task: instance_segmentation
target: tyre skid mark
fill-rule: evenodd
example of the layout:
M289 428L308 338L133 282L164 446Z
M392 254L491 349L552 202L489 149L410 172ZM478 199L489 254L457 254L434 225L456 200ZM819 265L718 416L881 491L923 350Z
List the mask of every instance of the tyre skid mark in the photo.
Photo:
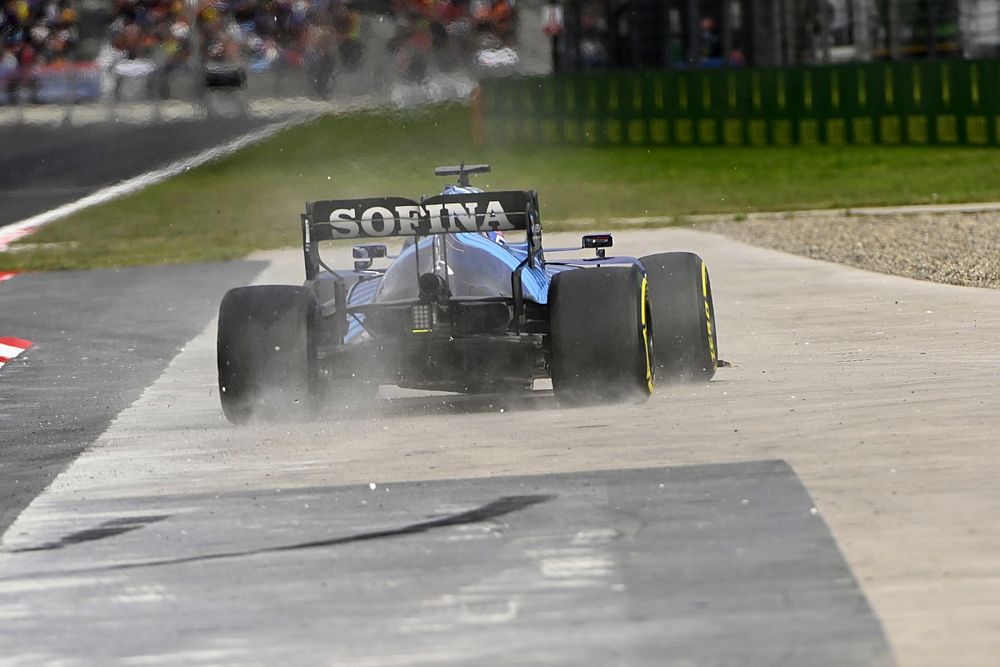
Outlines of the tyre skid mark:
M55 573L38 573L39 578L58 575L108 572L150 567L169 566L272 554L284 553L309 549L333 547L348 544L418 534L433 530L485 522L527 509L533 506L553 500L556 496L548 494L504 496L483 505L457 513L404 526L292 544L237 551L217 552L199 555L115 564ZM0 553L20 553L58 549L70 544L112 537L168 517L158 515L124 520L115 526L104 525L97 530L81 531L61 540L44 544L38 547L5 551ZM0 582L11 581L8 577L0 576ZM106 530L125 526L128 530Z

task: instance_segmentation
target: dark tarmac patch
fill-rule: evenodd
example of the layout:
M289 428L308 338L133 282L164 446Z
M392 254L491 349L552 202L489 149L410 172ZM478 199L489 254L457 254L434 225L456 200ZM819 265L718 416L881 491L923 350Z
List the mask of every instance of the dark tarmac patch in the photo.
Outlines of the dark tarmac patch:
M132 125L110 122L78 127L14 125L0 127L0 145L4 146L0 160L0 173L4 174L0 187L0 226L18 221L80 198L100 188L166 165L176 160L220 144L265 125L271 121L244 117L240 118L188 120L150 125Z
M73 532L58 539L38 546L21 548L12 550L11 553L18 553L59 549L69 546L109 538L139 529L152 523L168 518L165 514L156 516L128 517L110 520L103 522L97 527Z
M6 586L39 592L14 596L33 610L29 617L11 619L0 628L0 639L15 656L47 641L51 656L113 662L133 656L194 656L224 636L230 662L305 663L319 657L338 664L406 664L883 665L894 662L879 623L800 480L784 461L490 478L122 499L93 504L92 511L170 514L170 519L136 531L62 551L17 555L0 582L0 609ZM171 602L144 607L142 617L120 602L121 591L162 591ZM206 561L198 556L241 551L253 557ZM86 626L66 607L85 597ZM61 585L20 587L19 581L52 577ZM145 567L167 550L176 562Z
M250 282L265 264L258 262L218 263L81 272L27 273L0 285L0 322L3 332L33 341L35 345L0 369L0 509L0 533L6 530L26 505L156 379L176 353L214 317L226 288Z

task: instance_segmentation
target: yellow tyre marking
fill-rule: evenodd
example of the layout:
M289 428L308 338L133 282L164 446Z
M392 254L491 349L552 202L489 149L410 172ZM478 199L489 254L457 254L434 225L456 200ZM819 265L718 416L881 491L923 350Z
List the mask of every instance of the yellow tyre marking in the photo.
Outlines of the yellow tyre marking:
M648 283L647 278L643 276L641 288L641 325L646 361L646 370L647 390L650 395L654 390L654 381L653 370L651 360L647 317L648 289Z
M713 364L717 363L717 354L714 341L712 316L709 302L708 287L708 277L706 264L702 261L701 266L702 288L708 340L708 344L710 353L710 357Z

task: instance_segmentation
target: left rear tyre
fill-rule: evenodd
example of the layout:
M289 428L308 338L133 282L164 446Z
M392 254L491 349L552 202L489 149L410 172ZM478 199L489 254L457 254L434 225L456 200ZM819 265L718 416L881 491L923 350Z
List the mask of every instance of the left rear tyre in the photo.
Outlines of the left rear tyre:
M640 259L646 271L651 299L652 324L655 334L655 362L658 379L668 382L708 381L714 376L718 361L718 345L711 285L707 268L700 256L689 252L669 252L646 256Z
M227 419L234 423L243 423L255 418L277 421L306 418L315 411L317 381L314 349L310 330L318 315L318 307L310 291L298 286L266 285L235 288L226 293L220 307L217 346L217 358L220 397L223 411Z

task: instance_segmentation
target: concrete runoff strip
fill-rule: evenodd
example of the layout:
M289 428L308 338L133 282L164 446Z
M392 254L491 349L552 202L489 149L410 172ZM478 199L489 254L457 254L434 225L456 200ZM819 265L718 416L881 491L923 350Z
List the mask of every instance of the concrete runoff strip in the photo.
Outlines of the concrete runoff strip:
M722 357L735 364L706 385L660 386L648 405L570 409L559 407L545 391L528 398L446 397L383 389L383 399L366 411L338 415L335 409L316 422L231 428L220 416L214 380L214 324L207 327L95 444L19 517L2 542L6 551L49 543L122 515L106 513L110 503L124 508L132 498L145 516L157 502L181 504L189 496L257 492L257 500L208 520L220 539L241 526L275 535L296 525L294 514L274 524L261 514L262 494L333 485L382 485L418 479L449 479L783 459L799 474L883 626L902 665L991 665L1000 651L1000 536L992 526L1000 508L996 438L1000 400L997 394L1000 292L919 282L796 257L689 230L667 229L617 233L617 251L642 255L654 249L693 249L705 257L712 272ZM25 553L0 556L0 568L8 574L0 592L18 592L21 608L5 607L4 614L30 614L32 590L60 591L68 605L101 579L53 578L46 583L25 578L43 564L53 574L91 563L84 545L48 552L42 562ZM113 558L120 563L178 550L183 534L171 532L158 541L124 540ZM259 282L300 282L300 251L277 252ZM147 589L123 591L121 595L169 600L170 592L151 579ZM572 236L549 235L550 243L567 244Z
M979 202L974 203L925 204L915 205L866 206L831 209L810 209L783 211L757 211L742 213L715 213L684 215L662 215L619 218L611 218L606 222L610 227L625 226L693 224L723 222L787 220L792 219L833 218L849 216L891 216L930 215L954 213L986 213L1000 211L1000 202ZM598 224L595 218L575 218L549 222L551 224L591 226Z

